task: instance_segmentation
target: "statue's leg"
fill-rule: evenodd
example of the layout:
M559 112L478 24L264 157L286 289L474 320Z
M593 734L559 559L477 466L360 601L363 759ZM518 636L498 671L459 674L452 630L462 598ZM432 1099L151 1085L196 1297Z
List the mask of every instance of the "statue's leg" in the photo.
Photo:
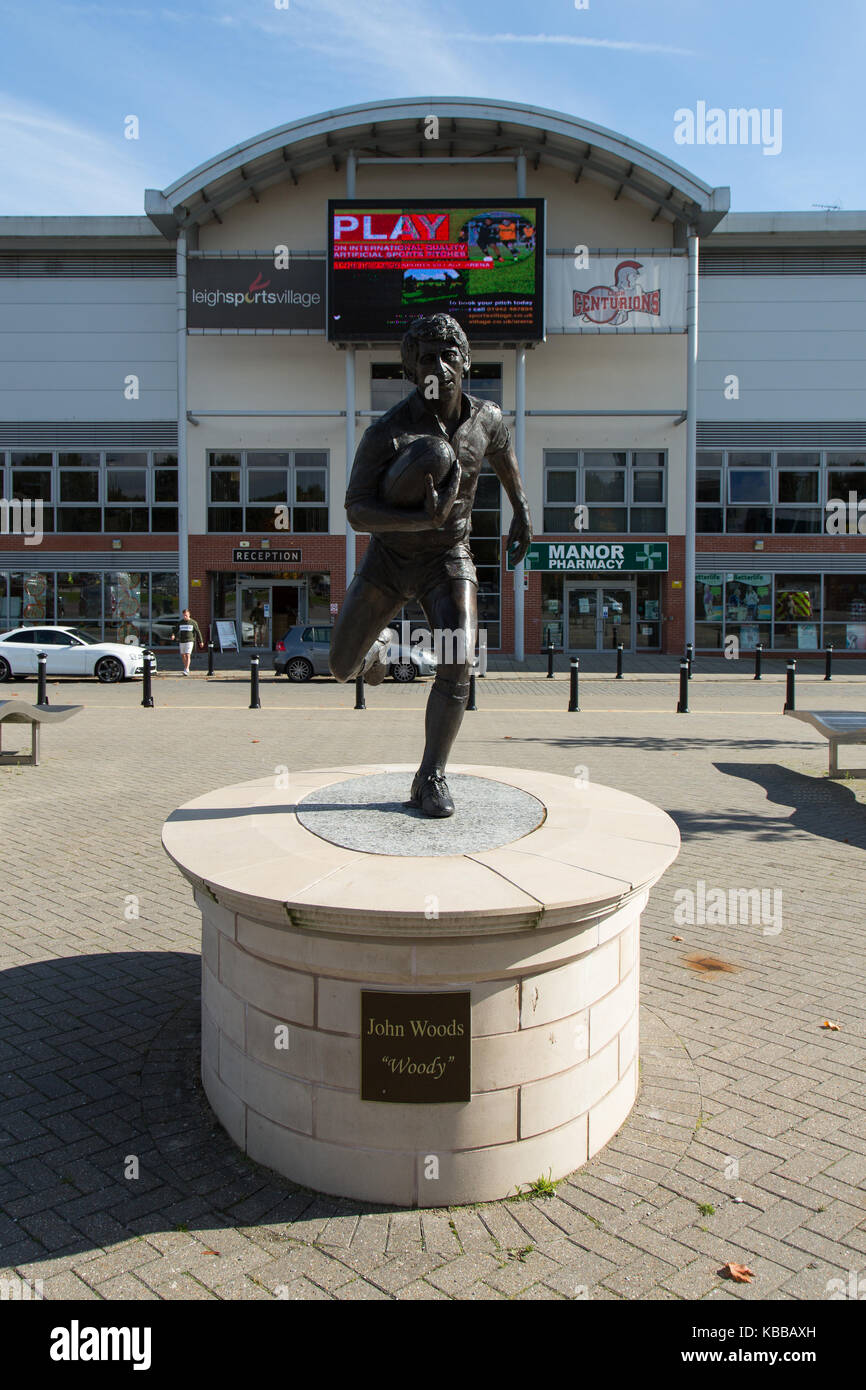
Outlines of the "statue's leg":
M400 609L402 602L400 597L356 575L350 585L333 631L329 659L331 674L339 681L344 682L353 679L361 672L368 652L382 630Z
M439 647L440 661L427 704L425 722L426 744L417 779L419 783L429 776L443 777L450 752L462 722L469 691L469 683L477 632L477 588L470 580L451 578L423 596L421 602Z

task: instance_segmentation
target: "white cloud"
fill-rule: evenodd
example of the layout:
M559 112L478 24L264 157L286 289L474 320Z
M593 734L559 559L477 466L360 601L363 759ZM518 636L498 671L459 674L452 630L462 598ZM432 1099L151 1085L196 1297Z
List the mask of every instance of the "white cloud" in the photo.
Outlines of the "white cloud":
M622 51L633 51L643 53L661 53L692 57L699 56L690 50L663 44L630 40L613 40L557 34L524 34L502 33L498 34L482 33L458 33L451 36L454 41L468 43L534 45L542 44L585 47Z
M419 11L406 7L405 0L318 0L300 1L285 16L294 16L290 24L268 24L270 33L282 32L294 44L347 64L358 74L383 76L400 82L400 93L416 86L421 78L425 90L467 90L478 86L477 60L462 53L454 42L448 17L444 13L437 29L418 30ZM429 26L430 17L439 18L434 11L423 15Z
M74 123L49 108L24 103L0 93L0 187L2 191L1 215L81 215L107 213L143 215L143 189L148 178L136 159L136 142L125 140L121 121L114 136L98 135Z

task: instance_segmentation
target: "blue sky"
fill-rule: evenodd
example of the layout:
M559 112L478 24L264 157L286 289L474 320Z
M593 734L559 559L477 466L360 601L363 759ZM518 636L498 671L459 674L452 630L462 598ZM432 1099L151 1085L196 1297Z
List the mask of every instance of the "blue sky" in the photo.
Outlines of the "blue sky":
M834 203L849 211L866 207L864 56L866 49L866 4L859 0L596 0L578 10L574 0L495 0L485 5L459 0L287 0L194 0L163 5L81 0L0 0L0 214L142 213L144 187L163 188L193 167L247 137L307 114L386 97L421 95L497 97L563 110L618 131L670 157L710 184L730 184L733 210L805 209ZM674 142L675 110L696 108L699 101L712 108L752 107L782 110L782 151L766 156L758 145L681 145ZM124 139L124 117L139 117L140 139Z

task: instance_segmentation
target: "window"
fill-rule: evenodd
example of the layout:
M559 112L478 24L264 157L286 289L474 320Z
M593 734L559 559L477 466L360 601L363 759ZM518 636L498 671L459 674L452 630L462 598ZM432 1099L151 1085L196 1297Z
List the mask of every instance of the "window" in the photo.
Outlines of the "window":
M152 625L154 642L165 641L172 628L161 615L168 614L175 623L178 616L178 574L174 572L148 574L119 571L107 572L71 572L63 570L49 573L29 571L0 574L0 631L23 625L33 630L36 642L56 644L61 637L45 623L73 628L83 641L114 641L144 643L150 640Z
M470 368L468 389L470 394L478 398L491 401L501 407L502 403L502 363L473 363Z
M372 363L371 368L371 409L375 411L387 411L404 399L415 389L413 383L404 378L402 363Z
M821 617L821 576L816 574L804 574L788 575L780 574L775 577L774 628L773 644L776 648L792 650L817 650L819 645Z
M371 410L376 411L387 411L411 394L415 387L413 383L404 378L402 363L372 363L371 368ZM502 405L502 364L497 362L480 362L471 364L468 384L464 379L464 387L471 395Z
M664 451L572 451L548 450L545 454L543 529L545 533L574 532L577 506L582 505L587 508L588 524L580 529L592 533L644 534L665 533L667 526L665 498L666 455Z
M239 451L227 453L210 452L208 456L208 532L256 532L327 533L329 522L328 497L328 455L326 451ZM288 508L288 526L276 524L283 515L277 508Z
M42 528L44 532L54 532L54 486L51 453L30 454L13 452L11 456L11 489L8 493L4 487L0 487L2 495L28 503L42 502ZM3 456L0 452L0 484L3 480Z
M849 493L856 493L859 500L866 496L866 458L862 452L833 451L827 453L827 500L840 500L847 505L849 501Z
M700 533L757 534L819 534L824 530L822 460L820 451L732 451L698 451L697 460L696 527Z
M501 642L501 484L486 459L479 475L472 514L472 529L470 544L478 578L478 614L479 628L485 630L488 650L500 649Z
M145 451L55 451L42 453L13 452L9 455L11 491L10 497L42 501L42 525L44 532L75 533L177 533L177 454ZM0 482L5 456L0 452Z
M866 577L859 575L826 575L824 582L824 643L843 649L861 651L866 651Z

